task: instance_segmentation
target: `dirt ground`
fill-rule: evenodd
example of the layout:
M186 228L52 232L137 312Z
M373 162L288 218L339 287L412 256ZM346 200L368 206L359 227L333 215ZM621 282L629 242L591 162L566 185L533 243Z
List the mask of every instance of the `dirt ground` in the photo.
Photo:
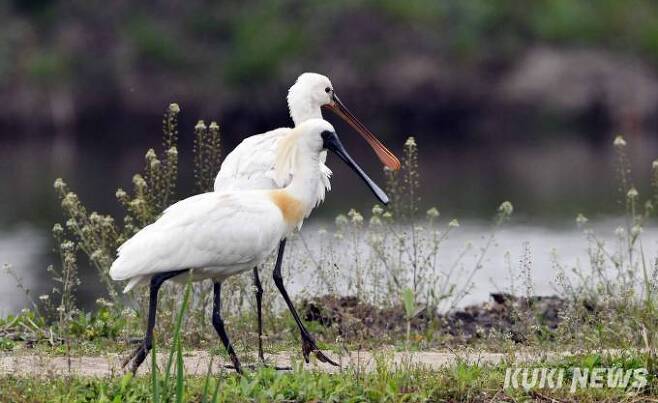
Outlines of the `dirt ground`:
M492 293L490 300L474 305L468 306L446 313L439 313L432 309L421 309L409 324L414 331L424 332L431 324L440 328L444 335L451 338L452 345L468 344L481 339L489 334L509 334L512 341L522 344L526 341L531 327L541 326L551 330L557 329L561 320L560 314L568 303L557 296L518 297L503 293ZM306 321L314 321L325 327L335 327L342 339L358 342L359 338L380 339L387 337L405 337L407 324L405 310L402 305L382 308L363 302L354 297L339 297L332 295L326 295L301 302L301 313ZM593 311L594 307L586 307L589 311Z
M422 366L432 369L449 366L460 360L472 363L497 363L507 360L517 362L525 362L556 358L567 353L545 353L541 355L521 352L511 355L501 353L479 352L457 352L441 351L407 352L380 351L375 353L371 352L355 352L341 356L329 353L330 356L340 363L341 367L335 367L312 360L310 364L304 364L307 369L331 372L357 368L366 371L374 370L377 359L384 359L388 366ZM70 374L68 370L69 363L67 357L57 357L45 355L23 354L5 354L0 357L0 376L10 375L23 376L49 376L68 375L91 376L111 376L125 373L121 367L122 357L117 354L109 354L105 356L72 357L70 361ZM185 354L184 360L187 375L206 375L211 356L205 351L194 351ZM297 365L301 359L300 353L281 353L265 356L270 365L284 366ZM223 367L230 362L227 362L216 356L213 359L213 372L232 371ZM163 368L168 357L167 353L158 353L158 367ZM138 372L145 373L150 372L150 358L147 359Z
M564 302L556 297L539 297L529 300L504 294L492 294L491 301L461 309L457 311L431 318L429 312L422 312L411 321L411 328L422 329L430 319L446 324L443 329L465 344L481 337L482 332L477 330L510 332L513 340L519 342L520 349L513 354L496 353L469 349L452 350L437 346L437 350L416 352L398 352L387 346L376 352L366 351L345 353L341 355L328 351L329 356L340 363L340 367L335 367L312 360L310 364L304 364L306 369L330 372L355 369L370 371L376 368L377 360L383 360L387 366L422 366L432 369L449 366L459 361L495 364L504 361L515 363L555 359L568 353L547 352L541 353L522 350L524 330L520 328L520 315L528 315L527 322L535 323L539 320L543 325L553 329L559 325L559 312ZM337 328L341 337L348 339L365 335L374 340L384 335L402 335L406 332L403 307L383 309L359 302L355 298L326 296L303 302L301 311L305 320L318 322L324 326ZM69 363L71 375L90 376L110 376L125 373L120 364L127 353L110 353L99 356L81 356L69 358L44 353L37 354L29 350L0 353L0 375L35 376L69 375ZM187 375L203 375L207 373L211 357L207 351L198 350L185 353L184 360ZM267 363L280 367L294 366L302 363L301 351L289 351L266 355ZM213 372L232 371L223 367L229 363L218 357L213 358ZM168 353L158 353L158 366L162 369L166 364ZM147 359L140 369L140 373L150 372L151 358ZM243 365L256 361L255 357L242 354Z

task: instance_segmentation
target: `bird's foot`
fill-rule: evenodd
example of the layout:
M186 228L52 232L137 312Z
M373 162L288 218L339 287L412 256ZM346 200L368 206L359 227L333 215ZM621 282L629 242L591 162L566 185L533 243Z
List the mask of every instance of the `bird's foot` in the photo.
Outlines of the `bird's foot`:
M250 370L254 371L260 368L272 368L278 371L287 371L292 370L292 366L282 366L272 365L265 360L263 352L259 350L259 362L256 364L249 364L241 366ZM235 365L228 364L223 366L224 368L231 369L235 369Z
M135 375L138 369L145 359L150 350L151 349L143 341L122 363L122 368L125 368L132 360L131 372Z
M260 364L250 364L240 366L243 368L247 368L252 371L254 371L260 368L272 368L278 371L291 371L293 367L287 366L283 366L271 365L265 362L261 362ZM235 369L235 366L230 364L226 364L228 365L224 365L224 368L231 369Z
M237 357L235 354L229 354L230 358L232 362L232 366L231 364L224 365L224 367L230 369L234 369L239 375L243 375L243 373L242 366ZM247 365L247 368L250 368L250 365Z
M319 349L316 344L312 336L308 334L302 334L302 350L305 362L309 364L309 357L310 353L313 353L319 361L330 364L339 368L339 364L332 360Z

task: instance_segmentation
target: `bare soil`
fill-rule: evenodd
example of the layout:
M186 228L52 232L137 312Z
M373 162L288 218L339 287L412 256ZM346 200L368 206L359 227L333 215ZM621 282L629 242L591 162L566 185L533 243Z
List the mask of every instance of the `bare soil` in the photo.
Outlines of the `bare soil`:
M377 348L377 351L356 351L340 354L328 352L341 366L335 367L312 360L309 364L304 364L299 350L266 355L268 364L279 367L304 365L306 369L330 372L353 369L368 371L375 369L379 359L389 366L422 366L432 369L449 366L458 361L474 363L524 362L555 358L569 353L562 352L531 352L523 343L528 332L527 323L534 323L554 330L560 323L560 313L566 303L558 297L517 298L506 294L492 294L490 302L468 307L444 314L421 309L411 322L412 328L416 331L426 328L430 323L439 324L437 331L451 337L447 347L442 344L432 351L400 352L388 347ZM353 340L365 337L367 340L403 337L406 331L405 313L402 307L381 308L366 304L353 297L324 296L302 302L301 312L305 320L319 322L322 326L335 328L344 340ZM34 352L31 348L0 354L0 375L35 376L59 376L63 375L98 376L112 376L125 373L121 366L122 360L128 353L108 353L96 356L78 356L70 358ZM486 336L487 332L509 332L519 348L515 354L508 354L461 347L453 351L450 346L464 345ZM197 350L185 353L184 362L187 375L206 375L212 356L206 351ZM212 372L233 371L224 367L229 362L215 355L212 365ZM157 358L159 368L163 369L168 358L168 353L159 353ZM151 361L149 357L140 369L140 373L150 372ZM256 361L255 356L240 354L244 364Z
M454 345L474 343L492 333L509 334L513 341L520 344L526 343L531 328L543 327L554 331L559 326L561 319L560 314L567 306L567 302L556 296L518 297L503 293L493 293L490 301L462 308L446 313L439 313L427 308L418 310L410 322L412 330L421 332L433 326L432 330L442 334L447 344ZM301 312L307 322L315 321L325 327L335 328L344 340L379 339L386 337L405 337L407 323L404 307L400 305L386 308L382 308L365 303L354 297L346 297L327 295L304 301L301 305ZM591 311L593 307L585 307Z
M527 352L518 352L512 355L487 352L454 352L444 351L396 352L383 350L375 352L370 351L354 352L340 356L328 353L340 363L341 367L335 367L312 360L310 364L304 364L306 369L333 373L343 370L358 369L365 371L375 370L378 360L382 360L388 367L405 366L417 366L433 369L450 366L459 361L494 364L508 360L516 362L529 362L538 360L555 358L568 353L553 353L535 354ZM60 376L71 375L99 377L121 375L126 371L121 368L122 357L115 353L99 356L70 357L70 371L68 357L18 353L0 355L0 376L12 375L17 376ZM203 376L207 373L211 357L207 351L194 351L185 354L184 361L186 374ZM299 353L286 353L271 354L266 357L269 365L284 366L294 366L302 363ZM231 362L216 356L213 359L212 369L213 373L233 370L223 367ZM158 353L158 367L163 370L168 358L168 353ZM147 359L138 372L144 374L150 372L150 358Z

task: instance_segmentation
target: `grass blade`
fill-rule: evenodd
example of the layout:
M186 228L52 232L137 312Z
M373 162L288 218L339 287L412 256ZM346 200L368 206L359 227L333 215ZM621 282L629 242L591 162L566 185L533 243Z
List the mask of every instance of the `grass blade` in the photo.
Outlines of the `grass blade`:
M207 401L209 386L212 373L212 366L214 358L214 355L211 355L207 373L204 385L204 386L201 403L207 403Z
M151 369L152 391L152 402L157 403L160 401L160 396L159 385L157 364L156 353L156 345L155 341L153 341L151 353L151 363L152 367Z
M173 363L174 353L180 348L181 330L183 316L187 309L189 303L189 299L191 291L191 275L187 281L185 289L182 303L178 314L176 320L176 324L174 334L173 345L169 353L168 361L167 362L163 389L166 389L171 372L171 368Z
M221 382L218 380L217 379L216 383L212 398L212 403L216 403L218 400L218 394Z
M179 336L176 348L176 363L177 361L176 369L177 373L176 380L176 401L179 403L183 403L184 383L184 368L182 351L181 342Z

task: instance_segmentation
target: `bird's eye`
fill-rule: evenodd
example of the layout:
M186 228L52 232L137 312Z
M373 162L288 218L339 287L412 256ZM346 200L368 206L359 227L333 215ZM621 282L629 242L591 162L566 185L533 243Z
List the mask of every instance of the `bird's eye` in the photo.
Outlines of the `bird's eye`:
M325 90L326 93L330 93L331 92L331 88L330 87L326 87Z

